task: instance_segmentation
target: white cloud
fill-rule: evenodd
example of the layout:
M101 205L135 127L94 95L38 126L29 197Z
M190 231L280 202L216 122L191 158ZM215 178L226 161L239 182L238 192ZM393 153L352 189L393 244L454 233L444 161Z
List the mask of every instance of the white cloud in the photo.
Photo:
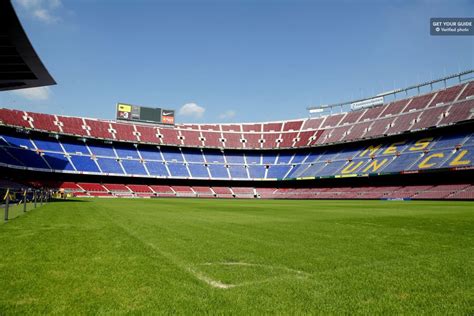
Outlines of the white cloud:
M63 6L61 0L15 0L18 5L28 14L34 18L42 22L50 24L53 23L58 22L60 19L56 10Z
M50 91L49 87L39 87L35 88L21 89L12 91L12 93L29 100L34 101L40 101L49 99L50 95Z
M234 117L235 117L236 113L237 112L233 110L229 110L219 115L219 119L230 119Z
M36 7L40 5L41 0L16 0L16 2L24 8L28 9Z
M179 109L178 113L179 115L188 116L196 118L201 118L205 112L205 108L200 106L195 103L186 103Z
M58 21L59 19L58 17L54 16L51 15L50 11L43 9L38 9L33 12L33 16L37 18L39 20L46 23L53 23Z

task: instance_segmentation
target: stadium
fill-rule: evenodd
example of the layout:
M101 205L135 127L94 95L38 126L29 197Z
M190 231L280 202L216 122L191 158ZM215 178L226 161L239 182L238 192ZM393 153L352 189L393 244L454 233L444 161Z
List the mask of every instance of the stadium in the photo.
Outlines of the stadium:
M0 226L1 314L87 313L246 314L404 313L472 314L474 162L474 70L467 70L362 98L307 108L309 116L298 119L219 123L176 123L175 110L117 103L115 119L49 113L0 105L0 187L6 222ZM0 6L0 89L4 91L52 85L56 83L34 50L9 0Z

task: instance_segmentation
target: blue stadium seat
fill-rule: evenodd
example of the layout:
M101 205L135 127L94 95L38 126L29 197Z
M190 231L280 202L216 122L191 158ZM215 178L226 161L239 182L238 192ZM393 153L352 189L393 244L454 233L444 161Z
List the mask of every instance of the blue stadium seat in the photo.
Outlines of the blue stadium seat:
M411 169L409 168L422 157L422 153L418 152L414 152L410 153L408 152L402 154L394 159L386 166L381 169L382 172L387 173L398 172Z
M103 144L88 144L88 146L92 153L93 154L97 156L106 157L116 157L116 155L111 145Z
M467 164L473 165L474 161L474 146L464 146L459 150L450 151L451 155L448 160L444 161L441 165L437 164L438 169L439 168L461 167L463 167ZM457 163L459 164L451 164L455 158L458 158Z
M232 164L245 164L244 155L244 153L242 152L233 151L229 152L226 152L225 156L226 156L227 163Z
M248 179L247 169L246 169L244 165L229 165L229 169L230 175L232 179Z
M24 166L24 164L7 153L7 151L0 147L0 163L1 163L18 166Z
M224 157L221 151L219 150L208 149L203 151L206 161L206 162L211 163L225 163Z
M37 148L44 151L60 152L60 153L64 152L59 143L56 139L35 139L33 141Z
M245 154L246 160L248 165L255 164L261 164L261 154L258 152L246 152Z
M198 178L209 178L208 168L202 163L191 163L188 165L191 175L191 177Z
M48 152L43 155L44 159L46 160L53 170L60 170L75 171L75 170L73 166L68 159L64 154Z
M357 157L360 152L360 148L350 148L342 150L338 153L338 155L333 159L336 160L346 160L351 159Z
M313 163L318 161L323 158L324 158L324 151L317 150L313 152L310 152L307 156L307 160L306 158L305 163Z
M275 179L273 178L279 179L283 179L290 169L292 167L289 165L271 165L268 170L267 174L267 178L270 179Z
M145 164L146 167L150 174L150 175L162 177L169 177L169 174L164 163L163 162L147 161Z
M278 156L276 163L277 164L288 164L292 161L294 154L293 152L281 152Z
M457 145L461 145L462 144L467 140L467 136L465 135L451 135L447 136L443 136L439 139L436 140L436 141L431 148L434 149L455 149Z
M294 168L293 167L287 175L286 178L290 179L291 178L296 178L300 177L303 172L309 167L309 164L296 164Z
M249 165L249 170L250 178L255 179L261 179L265 178L265 174L266 170L265 166L261 165Z
M124 159L122 160L121 161L122 165L125 170L126 173L130 175L147 175L147 173L145 169L143 164L138 160Z
M140 159L137 149L134 146L130 145L120 145L122 146L115 145L114 147L118 157L123 158L129 158Z
M225 166L226 165L218 164L209 164L208 167L212 178L227 179L229 178L229 175Z
M262 163L265 165L274 164L276 160L278 154L277 153L265 152L262 155Z
M72 140L66 140L68 141L62 140L61 139L61 144L62 144L67 154L68 153L74 154L76 153L80 153L88 155L90 154L85 144L81 142L77 142Z
M35 149L29 138L25 135L19 134L15 136L7 135L3 135L4 140L8 142L11 146L16 147L23 147L29 149Z
M172 177L190 177L190 176L186 167L183 163L168 163L168 168Z
M182 151L183 154L186 161L186 162L191 163L191 162L196 163L203 163L205 162L204 157L200 149L183 148Z
M294 164L300 163L304 162L308 155L308 153L306 152L296 152L294 156L292 161L290 161Z
M99 173L100 171L96 164L94 160L92 160L90 156L71 155L71 161L78 171L86 172Z
M342 169L347 162L348 161L342 160L335 160L330 163L326 164L322 169L318 170L316 175L321 177L330 176L337 174L339 174L341 169Z
M116 159L108 158L98 158L98 160L97 161L102 171L102 172L107 173L119 174L123 174L123 171L119 163Z
M474 146L474 133L473 133L469 135L467 140L464 142L463 146Z
M155 147L140 147L139 150L141 157L145 160L164 161L164 160L159 149Z
M323 169L326 165L326 162L317 162L309 165L305 164L304 165L300 165L296 171L292 173L291 172L291 177L295 178L308 177L313 177L319 175L319 171Z
M18 160L24 165L32 168L49 169L50 169L43 158L37 153L31 150L24 149L13 147L5 147L4 149Z
M177 147L161 147L160 149L165 161L170 162L184 162L184 159L182 154L179 148Z

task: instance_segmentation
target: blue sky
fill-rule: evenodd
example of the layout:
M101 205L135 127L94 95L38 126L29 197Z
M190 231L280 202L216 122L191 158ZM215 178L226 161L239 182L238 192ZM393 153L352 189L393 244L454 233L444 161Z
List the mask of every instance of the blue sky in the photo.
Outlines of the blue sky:
M155 1L149 0L13 0L14 6L35 49L58 84L46 89L0 93L0 106L50 113L113 119L116 102L177 109L177 122L244 122L298 118L307 116L307 105L334 103L366 96L436 78L462 70L474 68L474 36L434 37L429 35L429 17L474 17L474 2L469 0L351 1L256 0Z

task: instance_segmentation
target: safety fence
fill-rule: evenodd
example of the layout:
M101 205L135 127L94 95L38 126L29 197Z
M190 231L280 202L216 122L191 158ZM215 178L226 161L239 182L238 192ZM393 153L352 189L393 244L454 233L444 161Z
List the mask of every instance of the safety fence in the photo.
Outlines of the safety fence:
M5 222L21 215L38 207L42 206L51 201L52 197L52 193L50 190L36 189L13 189L9 188L3 189L0 188L0 196L2 199L0 205L4 211L4 215L3 217Z

